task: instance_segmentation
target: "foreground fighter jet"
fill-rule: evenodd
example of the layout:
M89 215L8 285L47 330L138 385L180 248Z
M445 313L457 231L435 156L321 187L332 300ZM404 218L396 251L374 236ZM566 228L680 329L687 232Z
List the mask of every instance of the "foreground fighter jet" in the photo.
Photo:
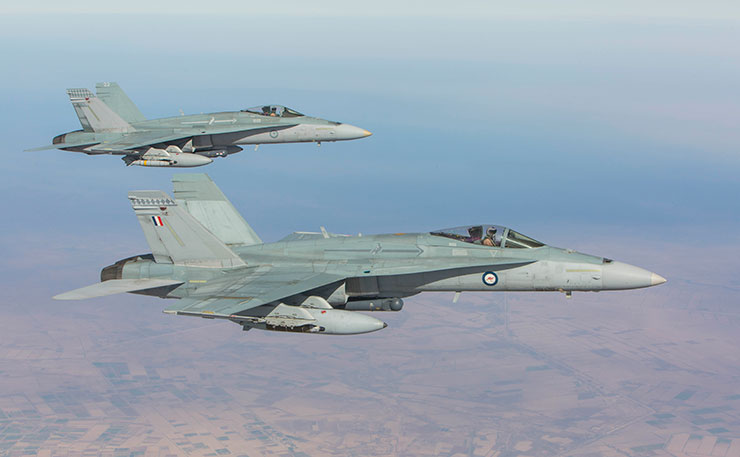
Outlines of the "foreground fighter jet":
M203 174L187 174L174 176L174 199L160 191L132 191L128 196L153 253L123 259L103 269L100 283L58 295L55 299L74 300L126 292L177 299L164 313L231 320L247 330L254 328L267 330L329 334L356 334L379 330L387 325L380 320L354 311L400 311L403 305L403 298L427 291L560 291L570 295L572 291L620 290L647 287L666 282L661 276L628 264L549 246L506 227L482 224L422 233L352 236L332 234L322 229L321 233L296 232L275 243L263 243L208 176Z
M121 155L126 164L151 167L195 167L211 163L215 157L223 157L243 150L238 145L257 145L267 143L284 143L336 141L362 138L372 135L366 130L350 125L308 116L281 105L265 105L234 112L222 112L147 120L114 81L96 84L96 95L87 89L68 89L67 93L84 129L55 136L53 144L28 150L58 149L81 152L91 155L102 154Z

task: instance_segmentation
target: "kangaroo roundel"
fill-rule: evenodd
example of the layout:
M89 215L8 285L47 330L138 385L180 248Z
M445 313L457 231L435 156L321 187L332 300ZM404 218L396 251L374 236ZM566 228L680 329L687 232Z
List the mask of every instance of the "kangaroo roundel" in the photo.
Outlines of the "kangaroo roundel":
M493 286L497 284L498 282L498 276L493 272L489 271L489 272L484 273L482 277L483 283L489 286Z

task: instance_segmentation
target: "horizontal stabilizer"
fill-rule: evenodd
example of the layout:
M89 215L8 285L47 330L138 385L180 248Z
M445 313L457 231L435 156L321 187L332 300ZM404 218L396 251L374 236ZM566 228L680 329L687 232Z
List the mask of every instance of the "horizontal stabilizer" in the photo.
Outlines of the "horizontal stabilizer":
M112 295L120 293L133 292L178 284L182 284L182 281L167 279L113 279L84 287L56 295L52 298L59 300L77 300Z
M57 149L61 149L75 147L90 146L98 143L94 142L87 141L82 143L62 143L52 144L34 148L24 150L24 152L33 152L45 150Z

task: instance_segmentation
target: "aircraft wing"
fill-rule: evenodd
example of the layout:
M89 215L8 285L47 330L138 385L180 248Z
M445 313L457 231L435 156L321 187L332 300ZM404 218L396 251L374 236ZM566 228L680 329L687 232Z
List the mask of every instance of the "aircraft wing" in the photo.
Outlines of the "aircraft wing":
M26 152L87 146L84 152L91 154L128 154L135 155L137 150L157 145L209 135L215 135L238 132L244 136L249 136L276 130L282 130L294 127L299 124L248 127L242 126L236 127L230 126L209 127L203 134L195 134L191 131L161 131L156 130L150 131L135 131L122 134L117 140L106 142L96 143L88 141L84 143L59 143L25 150Z
M190 296L179 300L164 310L165 313L183 315L227 318L244 311L336 282L344 278L338 275L308 271L301 272L298 268L288 268L260 267L250 272L246 273L242 270L234 275L238 275L238 279L233 275L227 278L198 284L190 283L197 286Z
M168 142L185 139L193 137L192 133L186 134L181 132L177 133L166 133L154 131L152 132L137 132L129 133L123 136L119 140L112 142L102 142L88 149L94 153L134 153L133 150Z
M164 310L164 313L219 318L230 318L239 313L339 281L346 279L354 274L330 273L322 273L306 270L300 267L268 267L262 266L245 273L243 268L226 278L200 283L189 297L180 299ZM450 270L464 268L474 268L482 266L489 266L493 269L513 268L534 262L520 259L493 259L487 260L482 259L478 262L461 262L457 264L447 264L441 269L437 259L428 259L428 262L410 261L408 265L399 265L396 261L394 266L377 266L372 271L373 276L417 273L427 271Z
M148 132L133 132L123 135L117 141L97 143L88 141L80 143L58 143L25 150L25 152L30 152L53 149L77 148L87 146L86 150L93 154L110 154L114 153L125 154L130 150L166 142L190 138L195 135L180 133L166 133L154 131Z

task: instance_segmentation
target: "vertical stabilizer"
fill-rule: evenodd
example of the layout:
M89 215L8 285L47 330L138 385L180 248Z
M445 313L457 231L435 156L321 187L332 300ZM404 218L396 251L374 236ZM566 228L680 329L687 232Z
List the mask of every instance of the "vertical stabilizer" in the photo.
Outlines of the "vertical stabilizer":
M131 124L146 121L145 117L133 102L120 87L116 82L101 82L96 84L96 93L98 98L104 102L107 106L121 117L125 121Z
M173 176L174 195L178 203L206 228L228 246L243 246L263 243L257 234L242 217L213 181L205 174L178 174Z
M124 120L91 92L87 89L83 88L77 88L73 89L67 89L67 93L85 132L131 132L135 130L131 125Z
M193 266L225 268L245 265L244 261L165 193L160 191L131 191L128 196L157 263L170 263Z

